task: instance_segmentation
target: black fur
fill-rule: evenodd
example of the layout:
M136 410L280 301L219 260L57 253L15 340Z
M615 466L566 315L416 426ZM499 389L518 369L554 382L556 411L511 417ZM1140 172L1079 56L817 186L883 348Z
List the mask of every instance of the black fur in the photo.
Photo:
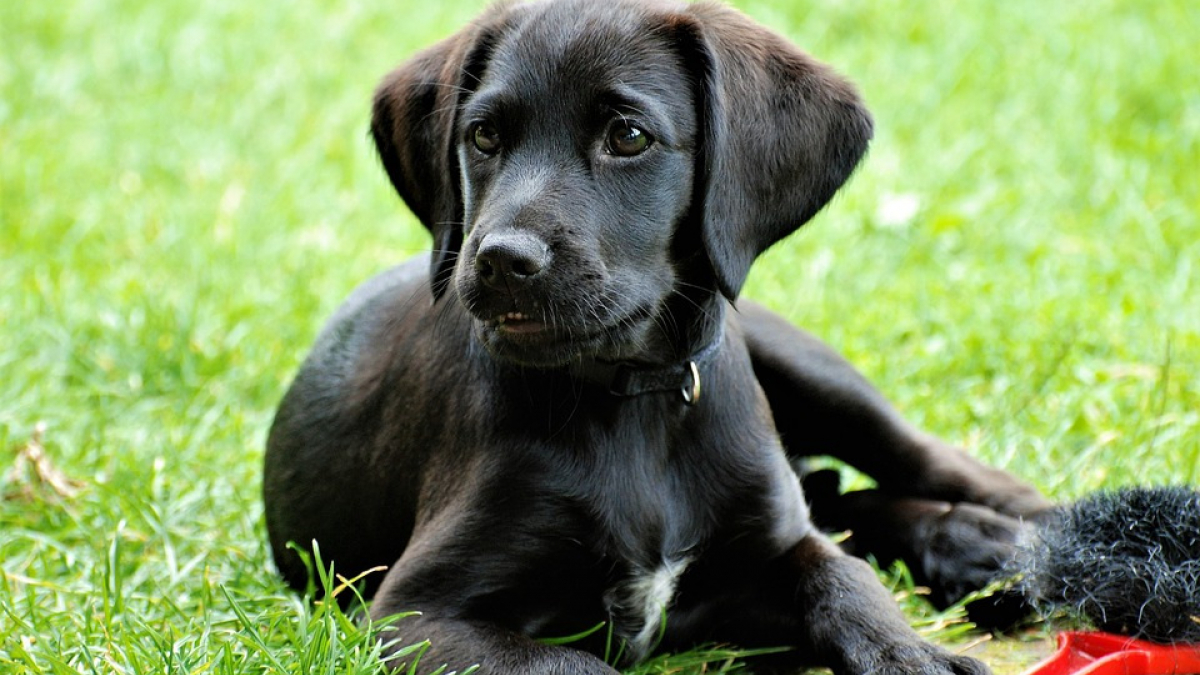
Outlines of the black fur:
M1021 589L1044 614L1061 610L1102 630L1162 643L1200 642L1200 493L1188 486L1149 488L1130 488L1091 495L1057 512L1020 548L1014 567Z
M1008 547L1019 520L1048 506L1034 490L908 425L869 384L829 348L760 307L735 300L754 257L817 213L852 171L871 137L871 121L854 89L824 66L733 10L709 3L551 1L496 6L466 29L414 57L385 79L376 94L372 130L388 177L434 238L434 254L383 274L357 290L327 325L281 405L268 444L264 481L267 523L277 563L290 584L303 588L306 570L287 542L308 548L315 539L342 575L388 565L370 611L377 617L419 609L399 626L405 641L432 640L422 667L480 665L489 673L613 673L597 658L602 638L566 647L548 647L534 638L572 634L607 621L629 657L711 641L792 648L785 661L828 665L838 672L976 673L984 667L924 643L909 629L867 565L835 548L814 528L793 462L806 454L832 453L878 477L880 488L867 499L830 493L812 501L819 522L856 525L885 514L896 524L883 535L864 530L850 538L860 553L888 549L936 581L942 600L985 583L996 570L992 549ZM604 374L616 369L655 383L673 372L686 373L681 385L624 396Z

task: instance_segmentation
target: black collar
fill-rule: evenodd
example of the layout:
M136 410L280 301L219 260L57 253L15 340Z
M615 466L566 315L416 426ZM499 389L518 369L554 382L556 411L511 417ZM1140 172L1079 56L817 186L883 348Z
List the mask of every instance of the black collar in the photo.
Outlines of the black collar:
M648 365L631 362L616 362L588 361L572 365L570 371L575 376L603 387L612 395L620 397L631 397L649 393L668 392L678 392L686 404L693 405L700 399L702 375L714 359L723 341L724 334L723 327L719 327L713 339L705 346L686 360L668 365Z

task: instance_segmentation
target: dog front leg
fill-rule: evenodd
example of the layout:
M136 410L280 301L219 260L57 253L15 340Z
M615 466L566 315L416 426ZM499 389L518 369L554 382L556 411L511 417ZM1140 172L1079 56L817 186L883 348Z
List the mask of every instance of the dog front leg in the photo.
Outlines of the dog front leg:
M617 671L593 655L571 648L544 644L530 638L485 622L457 619L440 618L433 612L401 618L393 630L382 632L378 638L386 644L384 662L390 673L407 673L417 660L415 672L421 675L430 675L445 665L444 675L455 673L461 675L474 666L476 675L509 675L516 673L531 675L617 675ZM407 646L424 640L429 641L429 647L402 655L398 653ZM372 610L372 615L385 616L387 611L377 607Z
M808 535L789 552L786 564L793 576L795 607L804 633L801 647L839 675L983 675L989 672L986 666L972 658L955 655L925 641L908 625L899 609L867 563L844 553L821 535Z

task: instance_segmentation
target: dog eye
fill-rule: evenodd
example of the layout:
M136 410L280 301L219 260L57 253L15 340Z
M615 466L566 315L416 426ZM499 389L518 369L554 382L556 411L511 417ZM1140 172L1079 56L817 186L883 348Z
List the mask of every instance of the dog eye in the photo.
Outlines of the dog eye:
M501 143L499 134L496 129L492 125L485 122L481 122L473 125L470 136L475 148L484 154L489 155L493 155L499 151Z
M625 124L614 127L610 132L607 141L607 149L610 154L625 157L631 157L642 153L648 148L652 140L648 133L636 126Z

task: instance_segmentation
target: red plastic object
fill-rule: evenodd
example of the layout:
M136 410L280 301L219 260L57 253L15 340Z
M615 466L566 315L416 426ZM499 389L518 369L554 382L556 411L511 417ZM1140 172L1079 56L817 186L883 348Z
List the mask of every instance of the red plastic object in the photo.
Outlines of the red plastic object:
M1055 654L1028 671L1023 675L1200 675L1200 644L1162 645L1104 632L1063 632L1058 637L1058 649Z

